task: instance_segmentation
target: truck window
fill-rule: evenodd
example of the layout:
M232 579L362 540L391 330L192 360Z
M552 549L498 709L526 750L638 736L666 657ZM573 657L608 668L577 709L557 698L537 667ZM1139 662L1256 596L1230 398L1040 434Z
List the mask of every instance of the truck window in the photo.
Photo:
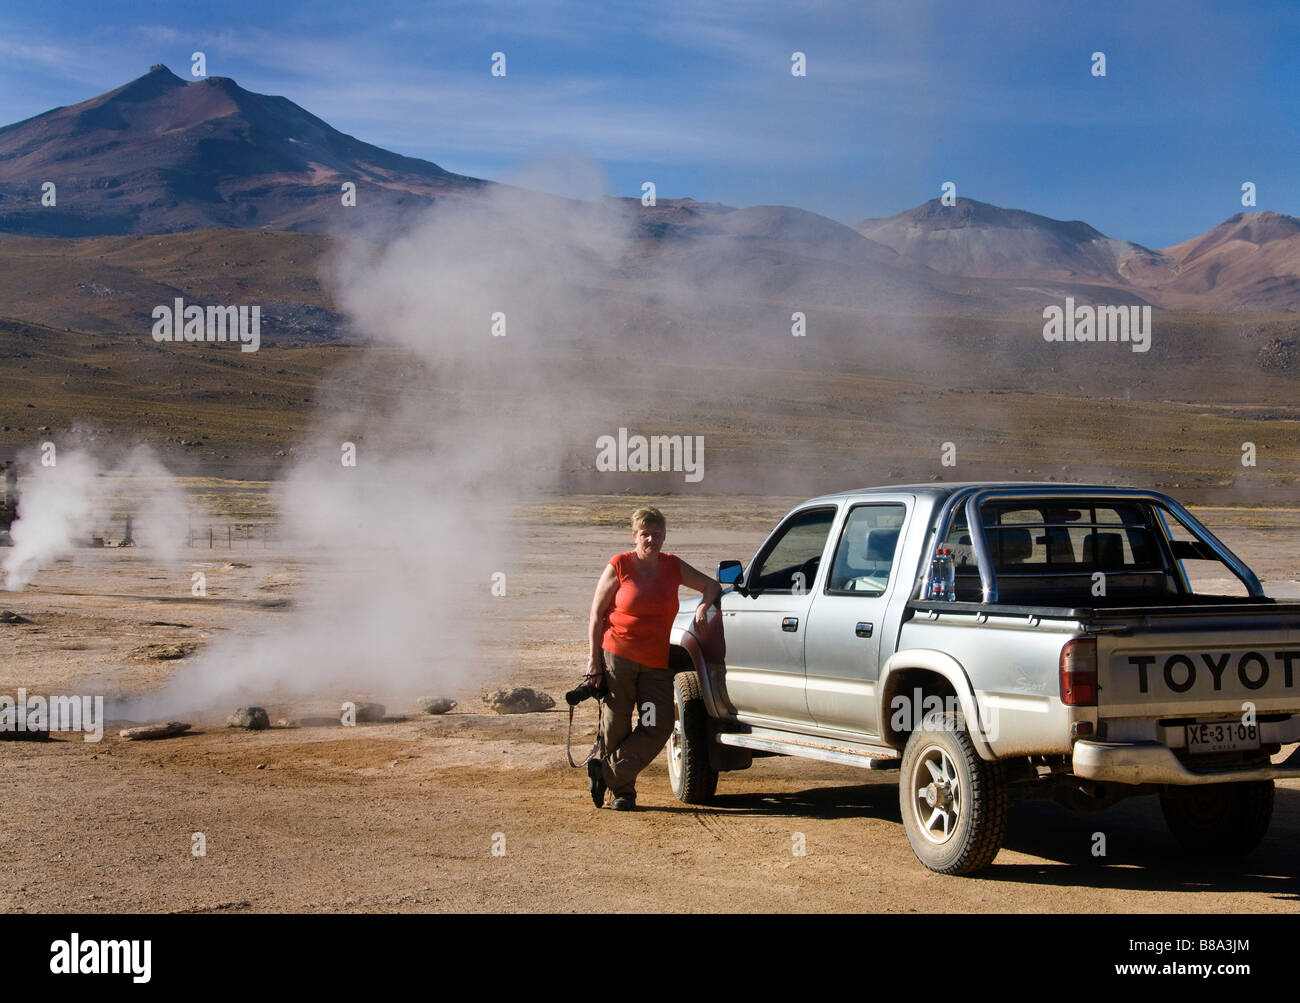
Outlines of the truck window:
M807 510L796 514L781 527L776 537L755 562L752 575L746 574L745 586L751 592L790 592L801 594L811 591L836 512L834 507Z
M906 512L905 506L897 503L856 505L849 514L839 540L827 586L829 591L881 596L887 588L898 546L900 532Z
M998 579L1000 603L1053 602L1075 605L1106 605L1106 600L1151 601L1179 593L1178 583L1160 545L1158 522L1149 504L1054 498L1029 501L990 501L981 508L985 537ZM953 552L959 599L978 600L980 592L977 563L963 511L957 511L946 544Z

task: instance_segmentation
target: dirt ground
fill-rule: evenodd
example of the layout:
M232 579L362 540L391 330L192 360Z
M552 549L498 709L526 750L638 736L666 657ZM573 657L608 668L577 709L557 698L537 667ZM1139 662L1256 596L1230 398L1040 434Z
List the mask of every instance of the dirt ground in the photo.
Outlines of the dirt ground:
M640 812L596 811L585 790L585 774L565 764L563 692L577 682L583 667L585 616L596 574L629 535L601 514L630 507L622 500L578 498L532 510L526 551L473 680L446 694L461 703L437 718L390 704L387 722L354 726L285 726L258 733L228 730L222 712L193 716L191 735L157 742L122 742L113 729L97 744L66 733L49 742L0 742L0 909L11 912L283 912L288 911L585 912L1297 912L1300 905L1300 781L1280 782L1272 831L1243 863L1208 866L1179 857L1152 798L1134 799L1098 816L1076 818L1052 804L1015 806L1005 847L992 867L976 878L946 878L927 871L913 857L900 823L896 772L876 773L805 760L772 758L721 778L716 806L696 810L673 799L661 756L638 783ZM0 605L31 619L31 625L0 624L0 692L144 694L201 656L203 645L224 632L273 630L293 615L292 596L311 560L255 546L245 552L201 551L194 555L211 582L208 599L177 598L173 573L130 551L86 551L41 573L27 591L0 594ZM789 499L731 502L725 528L710 528L708 502L661 499L673 522L667 547L703 570L725 557L747 561ZM1201 517L1259 572L1272 595L1299 595L1292 557L1298 511L1208 510ZM560 706L548 712L503 717L486 711L477 693L498 685L531 685L552 693ZM324 693L314 704L270 705L272 721L328 713L339 701ZM199 652L181 660L149 659L146 645L194 642ZM590 746L596 710L580 707L578 747ZM1096 832L1106 835L1106 856L1093 857ZM206 856L192 854L194 833L204 834Z

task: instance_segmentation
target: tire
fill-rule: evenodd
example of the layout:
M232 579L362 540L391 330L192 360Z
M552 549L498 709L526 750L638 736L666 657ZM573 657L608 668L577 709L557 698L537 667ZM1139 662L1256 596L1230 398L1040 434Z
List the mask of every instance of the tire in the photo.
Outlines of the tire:
M1185 851L1195 856L1207 858L1224 858L1239 857L1253 850L1265 836L1270 825L1274 803L1274 781L1269 780L1168 788L1159 795L1160 805L1170 832Z
M666 746L667 765L673 794L682 802L688 804L708 804L716 792L718 773L710 768L708 743L710 738L709 720L702 696L698 674L692 670L677 673L674 678L674 726Z
M899 796L903 825L916 858L932 871L950 875L969 874L988 866L999 853L1005 834L1008 799L1001 763L986 763L979 755L966 731L958 726L956 713L934 711L927 715L906 742L900 770Z

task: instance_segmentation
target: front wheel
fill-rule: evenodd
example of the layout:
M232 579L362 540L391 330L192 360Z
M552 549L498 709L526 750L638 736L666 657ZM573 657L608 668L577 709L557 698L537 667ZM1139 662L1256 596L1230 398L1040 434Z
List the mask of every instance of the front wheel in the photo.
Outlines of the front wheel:
M931 712L907 739L900 771L900 809L907 836L916 857L928 868L942 874L959 875L972 873L990 864L999 852L1005 833L1008 800L1001 765L983 761L954 713Z
M1274 781L1268 780L1168 788L1159 798L1166 822L1176 841L1189 853L1205 858L1238 857L1254 849L1264 837L1270 825L1274 802Z
M716 791L718 773L711 768L709 757L709 720L702 696L698 674L694 671L682 671L674 676L674 726L667 743L666 752L671 789L679 800L688 804L707 804Z

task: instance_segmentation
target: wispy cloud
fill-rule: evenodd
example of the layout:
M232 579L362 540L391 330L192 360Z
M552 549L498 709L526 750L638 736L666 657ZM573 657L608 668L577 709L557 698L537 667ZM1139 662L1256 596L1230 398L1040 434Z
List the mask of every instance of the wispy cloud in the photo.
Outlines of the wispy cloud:
M9 38L0 37L0 57L20 63L61 70L69 68L75 61L79 53L69 48L53 44L17 42Z
M442 154L518 157L545 145L568 144L595 158L625 161L693 158L714 164L742 158L796 162L827 155L836 144L834 133L809 130L800 143L775 149L760 120L768 111L761 105L738 109L736 99L755 88L733 79L700 94L690 78L664 86L627 87L626 82L576 67L566 72L537 71L516 62L505 78L492 78L485 50L481 74L445 69L429 58L394 61L376 38L284 38L267 29L229 28L213 33L207 41L209 72L224 73L223 63L238 60L244 67L239 81L250 89L281 93L340 128L365 141L436 160Z

